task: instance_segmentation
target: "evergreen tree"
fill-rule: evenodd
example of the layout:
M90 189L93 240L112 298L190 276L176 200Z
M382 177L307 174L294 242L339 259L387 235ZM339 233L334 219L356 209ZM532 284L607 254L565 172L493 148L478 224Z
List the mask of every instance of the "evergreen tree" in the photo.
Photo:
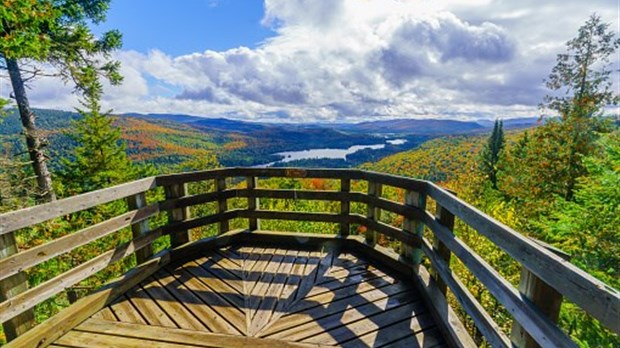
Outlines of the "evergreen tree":
M68 195L72 195L103 188L131 180L139 176L138 169L132 165L125 151L126 146L121 140L121 134L119 129L113 125L113 120L108 112L102 113L99 100L101 93L101 87L97 81L95 85L82 104L85 108L77 111L85 117L75 122L72 131L68 135L79 144L74 151L74 155L72 160L65 158L61 159L61 169L58 174Z
M613 31L609 31L609 24L603 23L598 15L592 15L578 31L578 36L567 42L567 53L558 55L556 65L545 83L552 93L546 97L541 107L556 112L561 116L559 120L551 120L532 132L529 144L523 149L521 158L514 158L511 167L511 176L503 186L510 196L520 199L522 203L528 200L539 200L532 205L538 210L553 202L555 194L569 201L574 198L574 189L578 178L586 174L583 158L591 155L600 132L605 131L605 125L600 116L604 111L605 107L618 104L620 97L613 92L609 59L617 50L620 45L620 40Z
M35 122L35 116L28 101L25 82L43 73L41 68L22 64L24 60L37 63L44 63L55 68L56 74L64 80L74 82L77 90L84 91L93 86L89 80L100 75L107 77L113 84L120 83L119 62L107 59L110 52L121 46L121 34L117 31L105 32L99 40L94 37L89 27L89 22L98 23L104 20L110 0L9 0L0 7L0 57L7 65L0 67L8 70L13 90L12 97L15 98L24 130L28 152L37 182L37 198L41 201L50 201L55 199L50 172L47 167L44 151L45 141L38 131Z
M491 183L493 189L497 189L498 176L499 168L499 164L505 143L503 128L503 122L500 120L496 120L494 124L493 130L485 146L481 152L480 158L482 171Z
M578 31L578 35L566 43L567 52L557 56L557 63L546 81L546 85L551 91L560 93L546 96L541 107L558 112L563 119L591 117L603 107L610 105L617 105L620 100L620 96L613 91L613 84L610 76L612 72L610 58L620 46L620 40L613 31L609 31L609 23L603 23L599 15L593 14Z

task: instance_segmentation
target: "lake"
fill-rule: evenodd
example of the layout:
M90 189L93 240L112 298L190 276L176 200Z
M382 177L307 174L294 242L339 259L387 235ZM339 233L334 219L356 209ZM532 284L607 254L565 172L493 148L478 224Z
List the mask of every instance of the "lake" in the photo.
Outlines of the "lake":
M326 148L297 151L290 151L275 153L275 155L284 157L281 160L260 165L254 166L260 168L269 167L277 163L285 163L297 160L310 159L341 159L346 160L346 156L361 150L367 149L376 150L385 148L386 144L395 145L402 145L408 141L405 139L391 139L382 144L368 145L355 145L345 149Z

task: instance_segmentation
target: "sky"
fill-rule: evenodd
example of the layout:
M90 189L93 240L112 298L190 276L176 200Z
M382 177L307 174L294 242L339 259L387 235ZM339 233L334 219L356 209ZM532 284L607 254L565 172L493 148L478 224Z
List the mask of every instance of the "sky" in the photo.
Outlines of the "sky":
M543 80L555 65L556 54L565 52L565 44L592 13L596 13L618 33L620 12L618 0L466 0L176 0L112 0L106 22L92 29L98 34L110 29L119 29L123 35L123 47L112 56L121 62L124 81L121 86L105 85L104 106L117 112L169 113L273 122L348 122L400 118L487 119L537 116L540 112L537 106L547 92ZM30 85L29 95L32 106L70 110L79 105L72 86L52 78L41 78ZM6 77L0 77L0 95L8 95L9 87Z

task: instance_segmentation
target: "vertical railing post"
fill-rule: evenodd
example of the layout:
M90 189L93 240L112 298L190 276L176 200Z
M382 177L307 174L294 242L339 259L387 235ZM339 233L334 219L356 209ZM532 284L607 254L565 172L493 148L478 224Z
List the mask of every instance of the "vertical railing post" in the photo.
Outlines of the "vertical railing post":
M142 192L127 198L129 210L136 210L147 206L146 198L146 194ZM133 240L148 233L149 229L149 221L150 220L146 219L137 223L131 225L132 234ZM153 248L151 244L150 244L135 252L137 264L141 264L153 255Z
M29 330L35 325L34 310L30 309L16 316L6 322L2 323L7 341L10 341ZM26 275L22 272L16 274L0 281L0 302L5 301L15 296L28 290L28 283ZM6 258L18 252L17 244L14 233L10 232L0 236L0 259Z
M423 251L419 247L415 247L408 245L404 245L401 249L401 257L408 262L418 265L422 262ZM405 205L419 208L422 210L426 210L426 196L418 192L410 190L405 191ZM424 224L420 221L411 216L405 216L403 224L403 231L407 233L412 233L422 237L424 232Z
M533 303L544 314L554 323L557 323L563 298L561 294L523 266L522 265L520 277L519 292ZM514 346L520 348L536 348L540 346L525 330L515 319L512 326L511 339ZM570 259L570 255L554 247L536 240L534 241L548 250L568 261Z
M219 195L218 200L218 208L217 210L218 214L223 214L228 211L228 207L227 200L224 196L224 192L226 189L226 177L219 177L215 180L216 182L216 189ZM221 234L229 231L229 221L228 219L220 221L219 226L219 233Z
M435 217L438 222L442 225L446 227L449 231L453 232L454 229L455 217L452 213L442 206L437 204ZM449 248L435 236L433 238L433 252L441 258L447 262L445 263L449 266L451 257L451 252ZM437 286L444 295L446 295L447 289L447 285L441 278L434 268L433 266L431 269L431 273L436 282Z
M166 199L174 199L183 197L187 195L187 185L183 183L181 184L174 184L166 185L164 188ZM185 207L181 208L175 208L168 211L168 220L170 224L184 221L190 218L190 207ZM171 247L176 247L187 243L191 240L189 231L186 229L181 229L170 234Z
M340 180L340 192L346 196L342 198L340 202L340 213L341 217L340 228L339 236L344 237L348 236L350 231L349 217L350 213L350 201L349 192L350 194L351 179L345 178Z
M255 190L257 187L257 177L247 177L246 180L248 192L248 211L255 211L260 209L259 197L258 199L255 194ZM256 218L248 218L249 231L255 231L260 229L260 220Z
M381 197L382 193L382 184L370 181L368 183L368 196L376 198ZM380 219L381 210L374 205L373 203L369 203L367 207L367 219L374 221L379 221ZM367 228L366 233L365 239L367 244L374 246L378 240L378 233L370 228Z

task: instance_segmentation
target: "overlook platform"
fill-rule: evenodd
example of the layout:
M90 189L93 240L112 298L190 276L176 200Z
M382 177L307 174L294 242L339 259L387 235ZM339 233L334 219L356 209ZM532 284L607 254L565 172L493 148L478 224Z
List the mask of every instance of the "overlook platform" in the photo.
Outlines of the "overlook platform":
M388 269L375 267L372 263L328 242L317 248L306 248L300 243L291 247L238 245L201 252L192 259L164 267L57 340L52 347L178 347L183 344L202 347L320 347L325 346L362 347L366 346L439 347L447 346L426 302L412 282L401 279Z
M480 345L496 347L578 347L556 322L564 298L616 335L620 333L620 293L571 264L563 253L524 236L488 216L432 182L353 169L227 168L198 172L164 175L148 178L0 215L0 320L9 343L5 347L319 347L334 346L357 347L474 347ZM115 215L26 248L20 247L18 240L35 232L67 225L73 215L116 202ZM518 288L458 235L464 231L483 238L521 269ZM70 296L72 288L121 264L132 265L128 272L80 298ZM73 303L39 324L34 317L40 307L57 300ZM298 221L279 225L288 231L272 232L261 229L268 221ZM89 246L95 255L81 256L80 248ZM313 234L299 232L303 226L313 226ZM275 190L271 178L285 178ZM193 234L207 228L212 237ZM320 202L299 208L295 202ZM471 292L471 279L477 284L476 296ZM53 269L62 262L70 268Z

